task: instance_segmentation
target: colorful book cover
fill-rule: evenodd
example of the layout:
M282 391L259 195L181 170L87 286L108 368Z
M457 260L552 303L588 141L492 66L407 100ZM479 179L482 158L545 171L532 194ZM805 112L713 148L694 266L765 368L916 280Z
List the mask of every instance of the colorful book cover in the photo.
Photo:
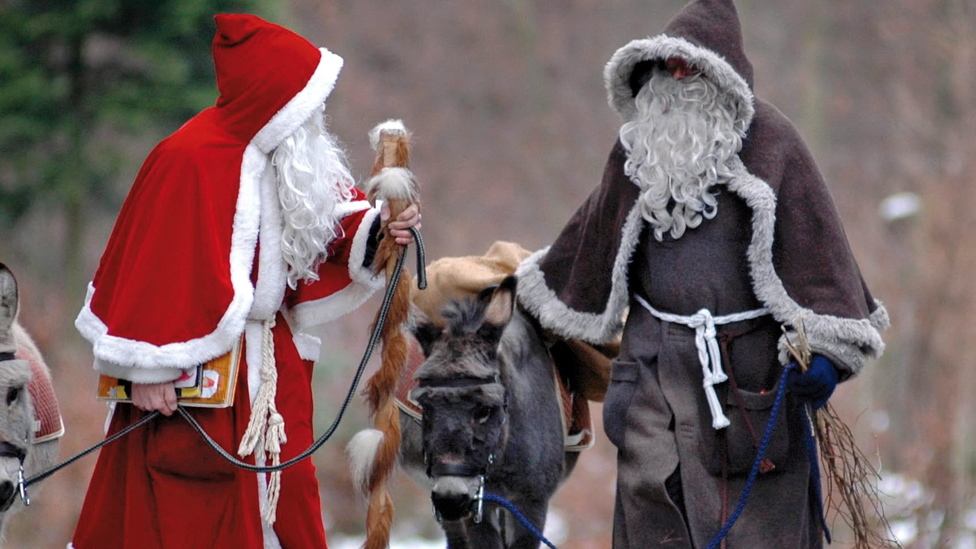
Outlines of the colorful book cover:
M226 354L194 368L189 369L175 382L178 404L189 407L210 407L219 408L231 406L233 402L241 356L242 339L238 339L233 349ZM97 391L97 398L104 401L131 402L131 381L100 374Z

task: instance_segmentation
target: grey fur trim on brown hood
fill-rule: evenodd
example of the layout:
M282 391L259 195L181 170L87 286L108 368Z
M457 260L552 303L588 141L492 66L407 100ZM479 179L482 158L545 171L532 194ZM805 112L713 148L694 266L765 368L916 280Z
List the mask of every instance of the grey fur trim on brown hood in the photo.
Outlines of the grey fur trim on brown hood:
M631 74L637 64L643 61L680 57L700 70L722 90L730 94L735 100L736 121L735 128L739 135L744 137L754 115L754 98L753 93L745 79L722 57L714 52L695 45L685 39L660 35L653 38L634 40L614 53L604 70L604 78L610 105L626 121L633 119L637 113L634 97L629 82Z
M630 86L630 78L637 64L644 61L665 60L674 57L681 58L702 72L722 90L736 98L737 123L735 128L744 136L753 116L753 68L744 51L741 25L733 0L695 0L684 7L669 21L660 35L650 38L635 40L616 51L605 68L604 77L610 104L626 121L632 119L636 112L634 105L634 93Z

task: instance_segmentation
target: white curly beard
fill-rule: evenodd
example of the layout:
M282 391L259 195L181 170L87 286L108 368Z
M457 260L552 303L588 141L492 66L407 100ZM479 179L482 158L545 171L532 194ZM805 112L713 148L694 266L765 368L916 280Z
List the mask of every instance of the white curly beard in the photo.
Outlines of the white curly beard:
M742 145L742 138L735 130L732 103L710 80L700 75L676 81L666 72L654 68L654 74L635 98L638 113L635 119L624 124L619 131L619 137L628 154L624 172L642 189L639 199L643 218L652 226L656 240L661 241L666 232L676 239L681 237L687 228L694 228L717 214L717 200L711 190L714 186L728 182L732 175L731 165Z
M317 112L272 152L272 162L283 220L281 243L282 256L288 268L287 283L293 290L301 279L318 280L317 267L326 259L328 246L341 232L338 217L335 213L336 206L352 198L353 179L347 165L345 156L334 137L326 131L323 116Z

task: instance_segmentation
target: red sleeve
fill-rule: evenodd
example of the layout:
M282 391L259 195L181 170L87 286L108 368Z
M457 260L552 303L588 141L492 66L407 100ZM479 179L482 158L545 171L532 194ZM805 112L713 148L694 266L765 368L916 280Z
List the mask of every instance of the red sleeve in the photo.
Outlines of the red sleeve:
M369 207L365 201L356 200L352 204L362 203L362 208L354 211L342 218L340 223L342 230L341 235L330 244L327 258L318 268L319 279L312 281L306 280L300 281L296 289L286 294L286 304L293 313L299 328L320 324L339 317L353 310L384 284L383 276L377 277L363 264L370 232L374 220L379 214L378 209Z

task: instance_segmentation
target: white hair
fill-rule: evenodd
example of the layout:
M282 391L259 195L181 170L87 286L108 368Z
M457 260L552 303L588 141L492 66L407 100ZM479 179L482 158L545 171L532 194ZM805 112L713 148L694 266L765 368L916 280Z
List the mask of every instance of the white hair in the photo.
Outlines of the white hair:
M272 152L272 159L284 225L281 238L281 253L288 267L287 282L294 290L299 279L318 280L317 269L320 263L326 259L328 246L342 232L335 213L336 205L352 199L353 180L344 153L336 140L326 129L323 114L316 112Z
M660 241L668 231L673 238L680 238L687 228L696 228L705 219L712 219L717 213L717 200L711 189L716 185L727 183L733 174L729 164L742 147L742 139L735 130L735 118L731 100L709 79L698 74L678 81L663 70L655 68L651 78L634 99L638 112L634 119L622 125L618 135L629 156L623 170L641 188L640 203L642 217L653 227L655 238Z

